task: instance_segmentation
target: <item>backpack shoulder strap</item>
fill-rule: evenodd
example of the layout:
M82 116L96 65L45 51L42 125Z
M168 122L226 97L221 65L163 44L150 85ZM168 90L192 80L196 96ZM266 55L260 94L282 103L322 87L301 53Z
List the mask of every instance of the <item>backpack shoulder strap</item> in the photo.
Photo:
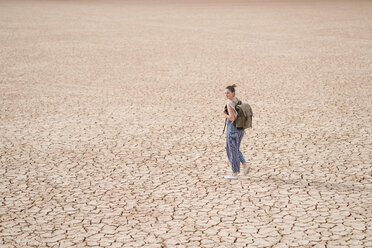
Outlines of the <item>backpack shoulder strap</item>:
M239 99L238 102L235 106L235 109L238 110L238 105L241 105L242 103L241 99L240 101Z

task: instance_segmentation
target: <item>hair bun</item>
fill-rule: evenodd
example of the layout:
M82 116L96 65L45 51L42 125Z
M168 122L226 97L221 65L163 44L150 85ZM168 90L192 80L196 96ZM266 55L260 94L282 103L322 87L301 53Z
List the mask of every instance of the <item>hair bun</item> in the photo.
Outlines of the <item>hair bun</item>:
M235 84L230 85L234 88L236 88L238 86Z

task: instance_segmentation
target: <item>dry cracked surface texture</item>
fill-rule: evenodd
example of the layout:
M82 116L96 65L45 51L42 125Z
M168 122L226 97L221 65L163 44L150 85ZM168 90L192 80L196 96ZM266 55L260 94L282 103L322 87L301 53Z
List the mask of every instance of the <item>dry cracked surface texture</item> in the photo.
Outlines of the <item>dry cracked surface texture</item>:
M0 139L0 247L372 247L371 109L372 89L372 3L367 1L274 1L181 3L160 1L156 2L50 1L0 1L0 97L1 102ZM247 130L241 148L251 167L249 174L232 182L222 177L231 171L225 153L225 138L221 135L223 126L224 87L233 83L238 84L237 93L239 98L250 103L255 113L252 129Z

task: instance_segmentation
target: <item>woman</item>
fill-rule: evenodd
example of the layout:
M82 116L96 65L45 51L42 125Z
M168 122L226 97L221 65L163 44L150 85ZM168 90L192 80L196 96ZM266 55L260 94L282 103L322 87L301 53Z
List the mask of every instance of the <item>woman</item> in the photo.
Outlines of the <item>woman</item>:
M225 95L228 100L227 103L227 108L225 107L223 114L227 121L226 146L227 155L230 163L232 167L232 174L226 176L223 178L230 179L238 179L238 175L240 172L240 161L243 166L243 172L245 176L248 173L249 167L246 162L239 148L240 148L241 141L244 135L244 130L238 130L233 123L237 116L237 112L235 107L239 100L235 96L235 91L236 85L235 84L226 87L225 91Z

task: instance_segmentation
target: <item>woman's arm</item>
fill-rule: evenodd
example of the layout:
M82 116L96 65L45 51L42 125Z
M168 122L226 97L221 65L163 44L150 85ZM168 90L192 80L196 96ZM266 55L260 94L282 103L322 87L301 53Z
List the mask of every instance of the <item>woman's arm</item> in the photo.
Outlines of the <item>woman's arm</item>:
M228 112L230 114L226 115L228 114L225 114L225 117L229 120L233 122L234 120L235 122L235 118L234 111L230 104L227 104Z

